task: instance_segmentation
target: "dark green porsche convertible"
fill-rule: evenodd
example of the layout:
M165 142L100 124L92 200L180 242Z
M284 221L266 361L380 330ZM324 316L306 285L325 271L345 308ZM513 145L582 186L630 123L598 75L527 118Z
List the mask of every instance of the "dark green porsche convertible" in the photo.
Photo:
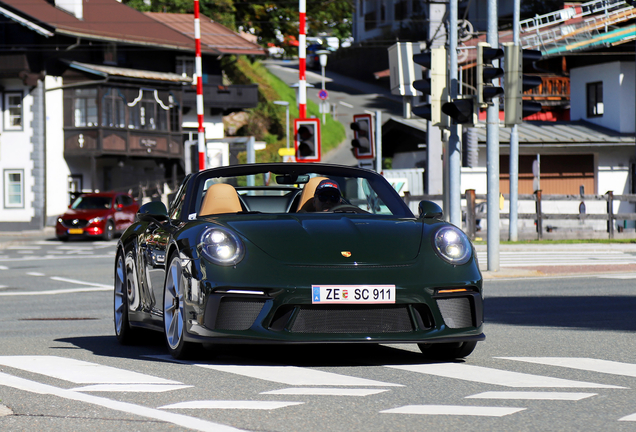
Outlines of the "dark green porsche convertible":
M404 343L417 343L426 358L445 359L463 358L472 352L477 341L483 340L482 278L471 243L461 230L441 220L441 209L433 202L421 201L417 218L383 176L368 170L334 165L281 163L241 165L206 170L186 177L169 209L157 201L141 206L135 223L128 228L119 241L115 263L114 319L116 336L123 345L138 341L141 327L163 332L170 353L176 358L185 358L201 344Z

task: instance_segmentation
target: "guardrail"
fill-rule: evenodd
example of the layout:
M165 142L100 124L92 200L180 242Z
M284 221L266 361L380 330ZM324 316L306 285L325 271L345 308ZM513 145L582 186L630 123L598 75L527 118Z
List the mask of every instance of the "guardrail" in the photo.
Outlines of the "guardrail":
M616 221L623 221L636 220L636 213L614 213L614 203L618 201L630 203L636 203L636 194L614 195L613 190L601 195L569 195L543 194L540 190L532 194L518 194L518 201L534 201L536 211L533 213L521 213L517 215L518 219L535 220L537 239L542 239L544 231L544 222L555 220L576 220L580 221L591 220L601 220L606 221L608 238L613 239L616 231L623 232L623 227L617 226ZM476 236L478 219L487 218L487 213L479 210L478 200L487 201L487 194L476 194L474 190L468 189L461 197L466 200L465 215L465 232L473 241ZM579 213L543 213L543 201L579 201ZM443 201L443 195L411 195L405 192L404 201L408 206L410 202L424 200ZM606 202L606 213L597 213L587 214L585 201ZM509 213L500 212L500 219L509 219ZM545 231L550 232L556 228L546 224ZM509 194L502 194L504 200L509 200Z

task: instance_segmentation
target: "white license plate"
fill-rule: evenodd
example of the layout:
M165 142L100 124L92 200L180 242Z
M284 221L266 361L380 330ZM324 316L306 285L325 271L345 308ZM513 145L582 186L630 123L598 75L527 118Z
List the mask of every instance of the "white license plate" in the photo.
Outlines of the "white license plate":
M396 294L395 285L312 285L312 304L368 304L395 303Z

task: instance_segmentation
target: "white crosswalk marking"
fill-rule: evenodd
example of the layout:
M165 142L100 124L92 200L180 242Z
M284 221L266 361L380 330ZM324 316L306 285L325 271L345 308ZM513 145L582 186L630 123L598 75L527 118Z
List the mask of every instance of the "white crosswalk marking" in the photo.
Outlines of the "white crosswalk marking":
M596 265L619 265L636 264L636 255L620 251L588 251L584 250L580 251L573 250L563 251L500 251L500 267L528 267L539 266ZM477 255L480 262L487 262L487 251L478 251Z
M410 405L382 411L379 413L396 414L407 414L430 415L456 415L477 416L500 417L516 413L525 410L526 408L487 407L479 406L463 406L441 405Z
M159 409L246 409L269 410L304 404L304 402L292 402L270 401L232 401L211 400L207 401L197 401L183 402L159 407Z
M96 385L72 388L73 391L90 392L147 392L149 393L164 392L194 387L189 385L155 384L98 384Z
M389 391L388 389L366 389L344 388L318 388L312 387L310 388L300 387L291 388L262 392L259 394L276 395L303 395L326 396L367 396Z
M523 373L470 365L450 363L442 363L438 364L390 365L386 367L420 373L475 382L520 388L625 388L617 386L570 380Z
M494 358L546 365L563 367L568 368L623 376L636 377L636 364L618 362L614 361L586 358L550 357L496 357Z
M6 366L52 377L79 384L182 384L182 383L126 370L73 359L54 356L0 356L0 365Z
M598 395L595 393L559 392L521 392L499 391L489 391L465 397L468 399L491 399L514 400L559 400L576 401Z

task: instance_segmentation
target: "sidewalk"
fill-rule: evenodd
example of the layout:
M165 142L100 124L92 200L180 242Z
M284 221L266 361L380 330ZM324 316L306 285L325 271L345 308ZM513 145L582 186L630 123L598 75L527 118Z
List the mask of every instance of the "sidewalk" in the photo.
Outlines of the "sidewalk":
M18 231L0 231L0 249L5 249L11 246L23 244L30 242L42 240L53 239L55 238L55 227L46 227L40 230Z

